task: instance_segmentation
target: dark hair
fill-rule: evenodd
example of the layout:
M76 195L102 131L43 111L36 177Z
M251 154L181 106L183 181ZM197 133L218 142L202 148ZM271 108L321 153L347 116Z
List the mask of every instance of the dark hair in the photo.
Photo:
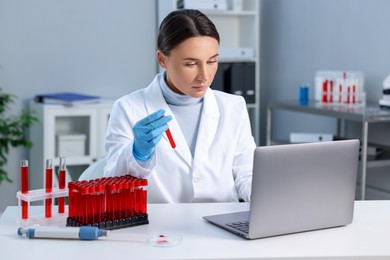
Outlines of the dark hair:
M168 56L171 53L169 52L186 39L197 36L208 36L213 38L220 42L219 34L215 26L209 18L201 12L197 10L189 9L180 9L172 12L165 17L160 26L157 41L157 47L163 54Z

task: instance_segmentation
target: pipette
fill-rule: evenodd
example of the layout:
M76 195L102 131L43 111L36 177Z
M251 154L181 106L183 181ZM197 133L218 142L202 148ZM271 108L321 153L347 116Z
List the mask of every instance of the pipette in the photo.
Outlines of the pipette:
M117 233L107 230L100 229L97 227L90 226L72 227L57 227L38 226L34 227L19 227L16 233L20 236L25 236L31 239L67 239L90 240L95 240L102 238L105 240L110 240L130 242L145 242L152 246L166 247L178 245L182 239L181 235L173 234L168 234L154 233L149 235L139 234L133 234Z
M27 228L21 227L18 228L17 233L20 237L24 235L31 239L35 238L68 239L93 240L95 240L103 236L107 236L107 231L100 229L96 227L87 226L77 227L50 227L38 226L36 227L31 227Z

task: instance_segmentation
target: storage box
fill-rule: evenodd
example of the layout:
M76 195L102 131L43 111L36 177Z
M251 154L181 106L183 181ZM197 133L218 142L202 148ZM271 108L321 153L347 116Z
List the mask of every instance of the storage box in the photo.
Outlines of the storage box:
M179 9L183 8L188 9L192 9L211 10L227 10L228 8L227 1L225 0L179 0L178 3L178 7Z
M294 133L290 133L290 142L293 143L301 143L314 142L329 141L333 141L334 139L333 134L319 133L296 133L292 132Z
M57 135L57 155L66 157L83 156L85 155L85 147L86 135L82 134L73 134L71 135Z
M219 57L225 59L244 59L253 58L255 57L255 53L253 48L248 47L234 48L220 47L219 50Z

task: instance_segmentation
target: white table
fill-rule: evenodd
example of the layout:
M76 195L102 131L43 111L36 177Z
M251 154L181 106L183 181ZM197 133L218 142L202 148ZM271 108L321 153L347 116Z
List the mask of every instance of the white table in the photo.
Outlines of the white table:
M348 226L248 241L212 225L203 220L202 216L212 214L246 210L250 206L246 203L217 203L195 204L148 204L148 209L150 224L114 231L123 234L146 234L155 232L180 234L183 238L182 243L175 247L153 247L145 243L138 242L110 241L102 239L93 241L67 240L29 239L20 237L16 234L18 225L16 223L17 207L8 207L0 219L0 253L11 260L13 255L17 259L82 259L102 259L106 260L121 259L296 259L350 259L390 259L390 201L356 201L354 219L353 223ZM35 206L30 210L44 210L39 206Z

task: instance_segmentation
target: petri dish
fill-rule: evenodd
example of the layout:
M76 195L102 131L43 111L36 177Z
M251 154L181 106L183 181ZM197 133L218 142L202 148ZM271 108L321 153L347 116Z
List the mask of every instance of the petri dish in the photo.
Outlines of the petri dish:
M171 247L176 246L180 244L182 240L182 236L177 234L169 233L152 233L147 239L147 241L150 246L163 247Z

